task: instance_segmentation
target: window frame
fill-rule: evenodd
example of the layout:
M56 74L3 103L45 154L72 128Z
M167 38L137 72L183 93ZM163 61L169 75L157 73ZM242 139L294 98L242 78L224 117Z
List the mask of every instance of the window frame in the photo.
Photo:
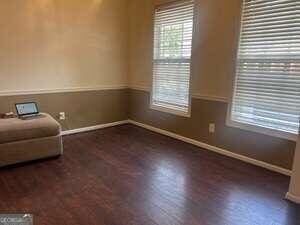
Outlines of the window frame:
M236 128L248 131L266 135L292 141L297 141L298 137L300 133L300 125L299 128L299 133L295 134L288 132L278 130L264 127L262 126L249 124L237 121L232 120L231 116L232 112L232 108L235 91L235 88L238 76L237 75L237 71L238 53L240 45L242 33L243 23L243 11L244 1L246 0L242 0L241 2L239 22L239 27L237 30L238 32L236 36L237 40L235 41L236 43L235 55L234 64L233 75L230 84L231 91L230 93L229 100L227 108L226 121L226 125L230 127Z
M155 21L156 11L158 8L186 1L187 0L175 0L168 2L154 5L152 12L152 62L151 79L150 100L150 109L153 110L170 114L183 117L187 117L187 118L191 117L192 94L192 73L193 55L194 49L193 49L195 38L194 40L195 30L195 1L193 0L193 23L192 32L191 51L191 55L189 65L190 70L189 81L189 87L188 94L189 92L188 100L188 104L187 111L180 110L174 109L160 105L154 104L153 96L154 88L154 74L155 52L154 48L155 46ZM181 58L177 60L185 60Z

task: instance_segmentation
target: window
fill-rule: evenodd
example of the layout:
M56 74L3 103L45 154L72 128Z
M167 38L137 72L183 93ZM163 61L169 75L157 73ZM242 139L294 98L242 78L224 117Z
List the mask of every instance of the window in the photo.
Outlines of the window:
M183 115L187 115L189 112L190 100L190 72L192 43L193 25L193 12L194 8L193 1L185 0L161 6L155 10L154 33L154 45L153 68L153 77L152 98L151 100L152 108Z
M291 139L295 139L299 128L300 102L300 1L290 0L244 0L243 6L242 19L239 47L236 65L236 74L234 86L234 90L230 112L230 119L229 123L236 126L285 138Z

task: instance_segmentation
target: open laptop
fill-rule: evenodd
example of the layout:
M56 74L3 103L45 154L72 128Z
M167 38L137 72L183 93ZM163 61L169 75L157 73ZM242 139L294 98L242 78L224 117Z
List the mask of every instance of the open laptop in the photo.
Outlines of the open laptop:
M34 117L40 115L37 105L35 102L27 102L23 103L16 103L15 105L17 114L19 118L23 118Z

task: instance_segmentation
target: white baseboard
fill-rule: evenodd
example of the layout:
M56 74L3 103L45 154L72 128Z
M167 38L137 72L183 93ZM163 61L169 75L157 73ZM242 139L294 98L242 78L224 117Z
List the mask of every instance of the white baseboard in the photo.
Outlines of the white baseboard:
M111 127L124 124L128 124L130 122L127 120L122 120L124 121L119 121L110 123L97 125L88 127L81 128L70 130L62 131L62 134L63 136L68 135L74 134L78 133L91 131L105 128L110 127Z
M295 203L300 204L300 197L294 195L288 192L286 195L286 199L287 199Z
M217 147L188 138L182 136L168 131L164 130L148 125L131 120L129 120L129 123L136 125L155 132L186 142L192 144L201 148L204 148L223 155L237 159L260 167L289 176L291 176L291 171L271 164L254 159L241 155L232 152L221 148Z

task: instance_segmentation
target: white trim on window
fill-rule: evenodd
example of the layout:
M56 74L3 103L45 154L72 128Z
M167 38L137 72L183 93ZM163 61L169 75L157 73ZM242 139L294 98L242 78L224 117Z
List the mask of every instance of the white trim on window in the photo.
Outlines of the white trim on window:
M297 141L298 137L298 135L282 131L271 129L266 128L255 125L246 124L239 122L234 121L230 119L230 111L228 110L226 121L226 125L231 127L238 128L240 129L258 133L274 137L276 137L293 141ZM230 109L230 108L231 103L229 106L228 104L228 109Z
M178 116L187 117L191 117L190 109L188 112L186 112L182 111L169 108L163 106L155 105L151 104L150 107L150 109L158 111L167 113L172 114Z

